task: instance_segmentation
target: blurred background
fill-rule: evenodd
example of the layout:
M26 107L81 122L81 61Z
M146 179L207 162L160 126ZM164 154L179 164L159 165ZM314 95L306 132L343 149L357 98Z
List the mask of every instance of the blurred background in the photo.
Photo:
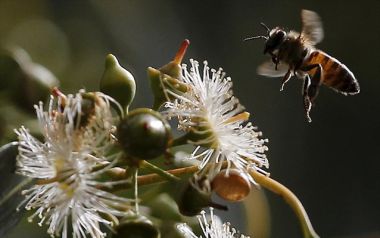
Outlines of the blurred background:
M211 1L137 0L129 1L115 0L111 1L91 0L74 1L14 0L0 0L0 41L2 45L22 47L30 56L33 61L49 69L60 82L60 87L64 93L74 93L79 89L96 90L104 68L105 54L112 53L118 58L122 66L128 69L135 77L137 85L137 95L132 107L148 107L153 103L146 74L147 66L160 67L172 59L181 41L187 37L191 42L185 61L192 57L199 61L208 60L210 67L222 67L233 80L235 94L251 114L251 119L269 140L270 175L291 189L303 203L317 232L321 237L348 238L380 237L380 160L378 152L380 128L380 107L379 102L380 76L380 0L356 1L291 1L271 0ZM300 9L309 9L317 12L323 20L325 37L318 47L343 62L356 75L361 87L360 95L345 97L325 87L321 89L317 102L311 113L313 121L310 125L304 117L301 93L302 82L293 78L286 86L283 92L279 92L281 80L261 77L256 74L256 67L269 57L262 55L263 44L261 40L246 42L241 41L246 37L265 33L259 23L263 22L270 27L281 26L299 31L301 27ZM264 191L268 204L268 211L262 196L254 193L247 204L235 207L236 215L229 217L222 213L223 218L253 237L301 237L300 228L295 216L285 202L275 194ZM11 120L13 111L5 99L0 104L0 122L8 122L8 127L19 127L24 121ZM33 224L32 230L18 229L6 237L42 237L46 230ZM269 220L270 232L255 233L253 227ZM239 214L244 212L250 218L246 223ZM25 96L15 88L16 98ZM6 87L9 82L2 81L0 87ZM251 205L260 200L260 206ZM8 129L1 127L0 134Z

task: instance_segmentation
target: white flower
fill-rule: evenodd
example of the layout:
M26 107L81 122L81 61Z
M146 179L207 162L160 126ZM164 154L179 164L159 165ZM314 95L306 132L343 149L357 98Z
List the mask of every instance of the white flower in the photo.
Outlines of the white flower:
M41 142L35 138L23 127L16 131L19 139L19 154L17 158L17 172L25 176L37 179L36 185L22 192L26 197L23 203L27 210L36 210L27 220L32 221L37 215L40 220L39 225L48 224L48 233L53 236L68 237L68 231L72 230L73 238L83 238L88 236L98 238L104 237L105 233L100 230L100 223L109 226L114 225L111 221L104 218L108 216L117 221L116 216L123 216L130 207L130 199L119 197L97 188L101 185L107 185L107 182L100 182L95 179L113 165L114 158L104 157L111 144L112 116L109 103L114 100L101 93L86 93L82 91L75 95L66 96L57 91L57 100L51 98L47 111L44 111L42 103L35 107L41 129L45 142Z
M200 235L200 236L195 235L191 229L188 225L184 223L177 225L177 229L183 234L185 238L242 238L248 238L250 237L241 234L234 229L236 228L231 227L230 223L222 223L217 216L213 215L213 208L210 208L210 217L206 216L206 212L202 210L201 215L196 216L198 217L199 224L202 230L204 236Z
M208 177L213 177L221 170L222 164L225 160L228 165L227 174L231 167L235 168L247 175L251 182L254 182L252 177L248 175L248 170L253 169L265 173L260 167L269 167L268 161L264 153L268 148L264 145L267 140L259 138L261 135L251 123L246 123L250 113L245 112L244 108L232 94L232 85L231 78L226 77L221 68L217 71L208 67L207 62L204 62L203 73L200 73L198 61L191 60L191 67L189 71L186 65L183 65L183 72L182 81L188 85L189 89L186 93L179 95L167 89L167 93L174 95L176 99L172 102L166 103L167 113L168 117L178 117L179 123L178 128L187 132L191 132L193 140L187 141L197 147L190 158L196 158L201 161L200 168L203 169L206 165L210 165L207 173Z

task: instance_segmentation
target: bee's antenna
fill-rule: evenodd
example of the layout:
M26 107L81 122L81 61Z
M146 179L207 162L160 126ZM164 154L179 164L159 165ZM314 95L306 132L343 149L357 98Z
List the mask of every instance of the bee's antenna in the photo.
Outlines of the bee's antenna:
M261 23L259 24L267 30L267 31L268 36L270 32L270 28L266 26L262 21Z
M258 39L263 39L268 40L268 37L266 36L252 36L254 37L249 37L244 39L243 41L246 41Z
M269 38L270 31L271 31L269 27L268 27L263 23L261 21L260 25L265 28L267 32L267 36L255 36L246 38L242 41L246 41L258 39L263 39L268 40Z

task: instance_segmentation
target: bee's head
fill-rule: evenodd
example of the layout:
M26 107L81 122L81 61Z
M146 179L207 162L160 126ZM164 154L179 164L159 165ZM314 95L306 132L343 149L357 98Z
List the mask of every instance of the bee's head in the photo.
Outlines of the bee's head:
M269 52L271 53L280 47L281 44L285 41L286 37L286 32L282 29L278 27L275 28L269 31L268 35L268 39L266 39L264 51L264 55L265 54Z
M281 44L285 41L286 37L286 32L282 29L278 27L272 29L272 30L267 27L264 23L260 23L262 27L266 28L267 34L266 36L257 36L251 37L244 39L244 41L256 39L265 39L265 43L264 54L269 53L267 52L272 53L277 49L278 49Z

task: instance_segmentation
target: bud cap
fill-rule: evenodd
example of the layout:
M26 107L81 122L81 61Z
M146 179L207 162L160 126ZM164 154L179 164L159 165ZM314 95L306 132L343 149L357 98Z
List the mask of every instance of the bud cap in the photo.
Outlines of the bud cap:
M114 55L110 54L106 56L105 66L105 70L101 79L100 84L100 90L104 93L112 97L118 101L124 108L128 108L135 96L136 86L134 78L132 74L128 71L121 67L117 59Z

